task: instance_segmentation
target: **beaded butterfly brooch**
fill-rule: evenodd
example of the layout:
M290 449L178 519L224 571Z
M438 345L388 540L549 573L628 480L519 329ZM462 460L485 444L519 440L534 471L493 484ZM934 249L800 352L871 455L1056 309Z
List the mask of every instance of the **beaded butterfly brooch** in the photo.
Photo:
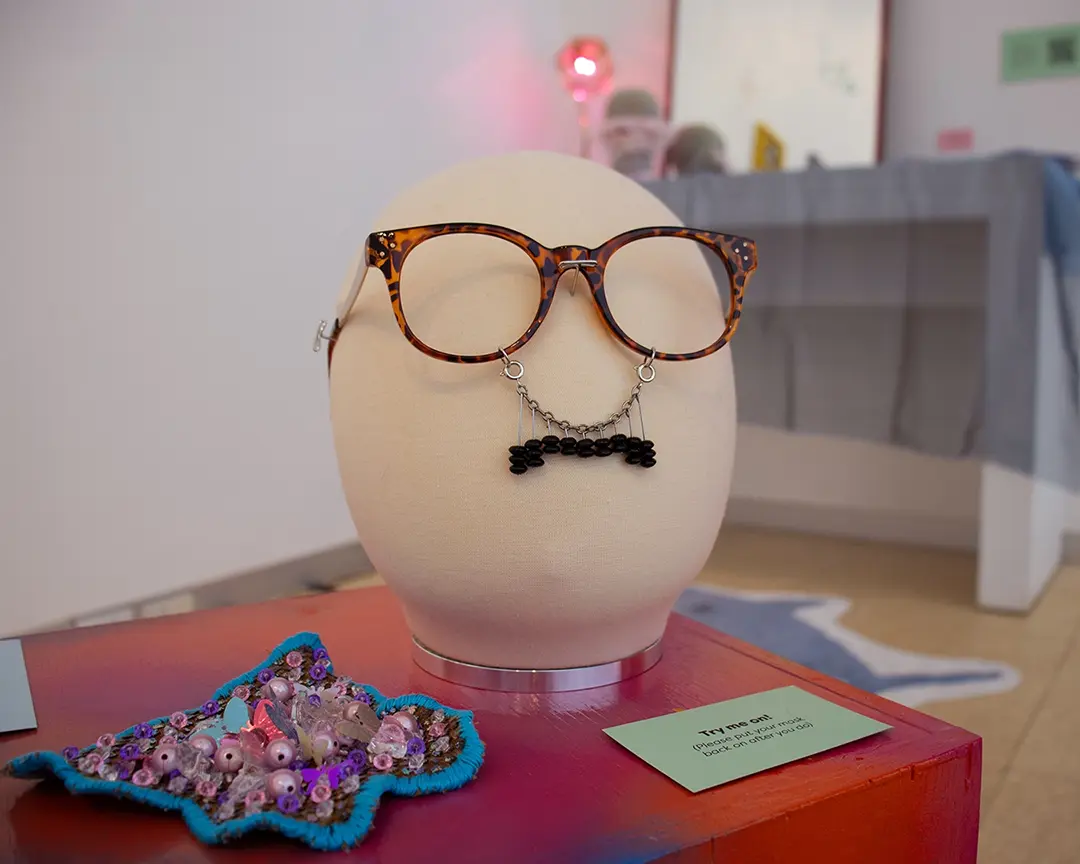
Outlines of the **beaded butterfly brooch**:
M255 830L273 830L322 850L350 848L360 843L370 829L378 802L384 793L409 796L454 790L468 783L480 769L484 748L468 711L455 711L422 694L385 698L374 688L335 674L327 652L316 634L300 633L278 646L264 663L224 685L200 707L138 724L116 734L102 734L91 747L66 747L62 753L33 752L12 760L4 769L11 777L32 778L56 775L73 794L100 794L126 798L167 810L179 810L194 835L205 844L221 843Z

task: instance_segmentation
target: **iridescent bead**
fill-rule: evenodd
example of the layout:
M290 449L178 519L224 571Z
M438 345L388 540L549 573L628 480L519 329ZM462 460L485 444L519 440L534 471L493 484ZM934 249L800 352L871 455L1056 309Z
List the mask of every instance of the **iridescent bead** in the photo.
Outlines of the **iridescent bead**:
M280 702L285 702L293 695L293 686L291 682L284 678L278 677L272 677L262 688L262 692L265 697Z
M414 716L405 711L398 711L386 718L389 722L393 722L402 727L408 738L414 736L419 732L419 725Z
M155 749L145 763L153 770L160 775L168 774L174 768L179 768L179 764L178 751L176 745L162 745Z
M320 732L313 737L311 741L313 751L316 753L322 753L322 758L327 759L333 757L338 752L339 744L335 737L328 733L324 732Z
M214 755L214 765L217 770L226 773L234 773L240 771L243 764L243 751L238 739L224 739Z
M208 758L213 758L217 749L217 742L211 735L204 733L197 733L189 738L186 742Z
M298 754L291 740L284 738L270 742L266 749L264 756L264 763L271 769L286 767L291 764Z
M289 769L279 769L268 775L266 782L270 797L276 799L282 796L295 794L300 787L301 781L299 775Z

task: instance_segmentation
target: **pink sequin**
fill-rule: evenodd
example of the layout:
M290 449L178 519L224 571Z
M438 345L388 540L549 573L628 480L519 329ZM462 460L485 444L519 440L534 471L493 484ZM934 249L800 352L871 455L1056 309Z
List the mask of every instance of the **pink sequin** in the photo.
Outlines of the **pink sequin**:
M445 724L438 722L431 724L428 728L428 735L433 738L437 738L446 734Z
M237 685L232 692L232 696L247 702L250 697L250 687L247 685Z
M285 659L288 666L294 668L300 667L303 662L303 655L296 651L292 651L287 654Z
M167 734L162 736L160 743L162 745L171 745L175 746L178 742L178 738L172 734Z
M266 792L262 789L255 789L248 793L245 799L245 806L250 809L259 808L265 805L266 801Z
M111 748L115 743L115 736L107 733L102 735L98 738L96 743L98 748L103 749Z
M154 785L157 780L157 775L152 771L146 768L141 768L136 771L132 777L132 782L136 785L144 787Z
M311 788L309 795L310 799L317 804L327 800L331 797L331 790L329 786L323 782Z
M389 771L393 766L393 759L388 753L381 753L373 757L372 761L372 765L376 770L383 771Z
M188 725L188 716L183 712L178 711L171 714L169 720L169 724L175 728L182 729Z
M216 796L218 789L218 783L210 780L201 780L196 785L196 794L201 797L208 798Z
M80 759L77 766L81 772L91 774L97 773L100 769L103 763L101 755L95 752L90 752Z

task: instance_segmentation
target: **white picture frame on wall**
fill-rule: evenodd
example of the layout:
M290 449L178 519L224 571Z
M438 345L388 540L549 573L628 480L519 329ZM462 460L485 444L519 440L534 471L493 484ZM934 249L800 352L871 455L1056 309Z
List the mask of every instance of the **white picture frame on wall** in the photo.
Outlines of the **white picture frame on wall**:
M727 170L737 173L754 170L755 137L763 127L783 144L783 170L799 170L815 163L835 168L871 165L881 161L886 50L890 0L756 0L750 5L732 0L672 0L672 49L669 109L673 129L696 123L712 127L723 137Z

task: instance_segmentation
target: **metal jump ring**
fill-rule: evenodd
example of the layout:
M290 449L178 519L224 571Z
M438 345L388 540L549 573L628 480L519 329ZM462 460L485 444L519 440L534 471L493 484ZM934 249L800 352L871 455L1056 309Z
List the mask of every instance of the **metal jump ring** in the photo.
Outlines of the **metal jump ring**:
M510 360L504 349L500 347L499 351L502 356L504 368L501 374L505 375L508 379L516 381L523 377L525 371L524 366L519 360ZM511 372L511 367L516 367L516 372Z
M648 383L655 379L656 372L653 363L657 353L655 348L653 348L648 358L641 364L635 367L639 380L643 383ZM649 373L647 378L645 372Z
M655 379L656 372L655 368L649 362L638 365L636 368L637 376L642 383L648 383Z

